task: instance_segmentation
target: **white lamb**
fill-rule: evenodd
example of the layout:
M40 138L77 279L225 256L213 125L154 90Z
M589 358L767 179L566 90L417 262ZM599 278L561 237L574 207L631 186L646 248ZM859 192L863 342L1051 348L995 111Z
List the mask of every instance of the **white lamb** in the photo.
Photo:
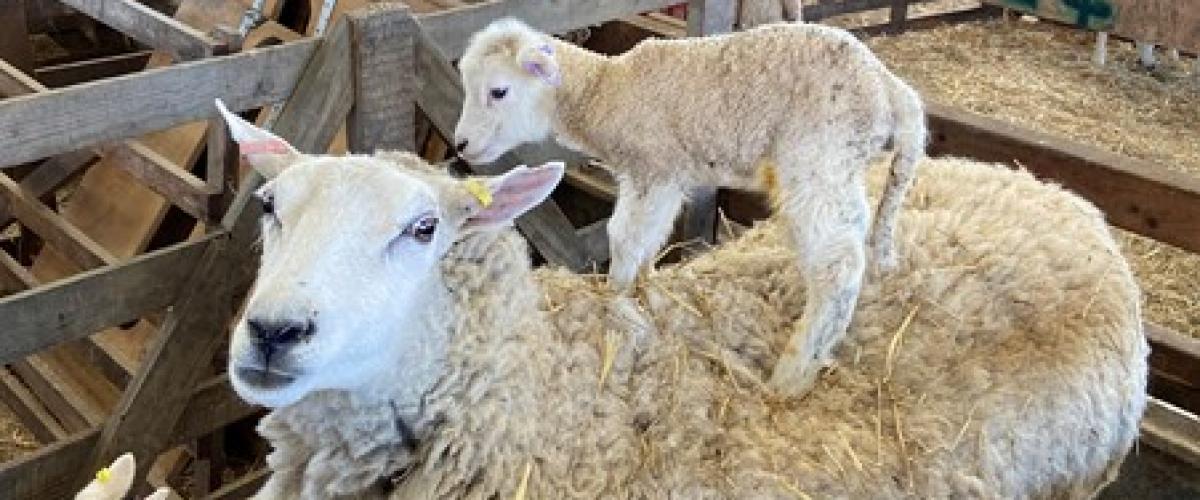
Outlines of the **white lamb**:
M773 165L778 181L777 209L788 218L810 299L795 334L774 369L769 383L778 393L795 396L806 391L827 363L851 320L863 279L870 212L863 179L869 162L891 141L896 152L870 237L876 269L894 268L894 221L926 142L923 106L917 94L889 71L857 38L842 29L806 24L775 24L728 35L682 40L646 40L622 56L608 57L554 39L512 19L501 19L473 36L460 62L465 92L464 106L455 134L456 149L468 163L489 163L517 145L553 137L562 144L603 160L619 183L619 196L607 227L610 240L609 278L618 290L626 291L665 242L686 193L698 185L763 188L762 165Z
M136 475L136 462L134 456L128 452L115 459L111 465L101 469L91 481L74 496L75 500L123 500L130 490ZM167 487L160 487L144 500L167 500L171 495L172 490Z
M688 263L658 269L634 291L656 333L637 344L629 327L607 312L617 297L599 277L531 267L527 246L508 222L543 199L563 174L561 165L516 169L501 176L454 179L410 154L336 157L300 155L268 133L228 116L249 161L271 179L259 192L265 203L262 268L231 343L229 375L241 397L275 408L258 428L274 449L267 461L273 473L257 498L652 498L1086 498L1111 479L1135 438L1145 400L1146 344L1141 329L1138 290L1098 210L1075 196L1006 168L956 160L927 161L900 223L905 228L895 280L867 283L854 324L836 355L837 364L803 400L775 398L763 383L806 299L784 225L770 221ZM872 175L872 191L878 194L884 176Z

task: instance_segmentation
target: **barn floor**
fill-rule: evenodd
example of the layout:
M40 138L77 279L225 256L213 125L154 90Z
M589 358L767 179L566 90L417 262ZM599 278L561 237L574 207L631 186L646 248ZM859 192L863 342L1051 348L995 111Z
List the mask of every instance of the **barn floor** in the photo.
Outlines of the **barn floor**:
M1171 61L1161 54L1161 67L1151 73L1137 67L1133 46L1110 38L1108 66L1098 68L1091 63L1095 35L1047 23L1031 23L1013 19L963 24L897 36L872 38L868 43L897 73L915 85L927 99L1155 163L1190 174L1200 175L1200 77L1192 73L1193 60ZM1200 338L1200 256L1120 230L1117 235L1144 289L1147 319Z

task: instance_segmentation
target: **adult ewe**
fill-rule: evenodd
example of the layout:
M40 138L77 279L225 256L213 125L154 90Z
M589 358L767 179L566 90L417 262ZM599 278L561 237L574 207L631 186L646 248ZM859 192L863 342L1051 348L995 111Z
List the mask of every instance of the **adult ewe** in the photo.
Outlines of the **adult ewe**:
M621 291L630 290L640 270L664 244L685 194L695 186L710 185L756 188L766 184L757 166L773 163L779 194L777 206L789 223L808 295L806 310L789 345L774 368L769 384L780 394L799 395L808 389L844 334L855 309L865 270L865 248L870 213L863 178L869 162L891 140L896 150L888 185L881 199L872 234L873 258L879 270L895 267L893 236L896 216L927 139L922 104L915 92L886 69L865 45L843 30L819 25L777 24L728 35L682 40L646 40L624 55L609 58L551 38L513 19L501 19L473 36L460 62L466 96L455 134L456 149L468 163L489 163L519 144L553 136L562 144L603 160L619 183L619 195L608 227L611 260L608 279Z
M1098 210L1073 195L1002 167L955 160L928 161L901 223L906 234L895 279L868 284L847 340L836 352L837 366L802 400L774 398L762 382L806 300L784 225L770 221L688 263L657 270L634 291L655 334L639 337L607 310L617 298L601 279L560 270L531 270L527 246L507 222L551 192L562 167L519 168L497 178L453 179L410 154L334 157L297 155L268 134L230 116L238 140L256 142L247 158L273 179L259 191L266 204L261 271L231 343L229 370L235 389L247 400L275 408L258 427L274 448L267 461L273 473L258 498L584 498L1086 498L1112 477L1135 438L1145 398L1146 354L1136 286Z

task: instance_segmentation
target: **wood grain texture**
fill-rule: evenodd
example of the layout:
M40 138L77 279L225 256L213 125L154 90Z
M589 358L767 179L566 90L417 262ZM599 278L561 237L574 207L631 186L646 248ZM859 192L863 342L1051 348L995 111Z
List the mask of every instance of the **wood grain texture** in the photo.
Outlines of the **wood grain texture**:
M152 54L151 50L146 50L91 59L41 67L34 70L33 75L38 81L51 88L57 88L105 78L114 77L143 70Z
M369 154L376 150L397 150L412 151L415 147L415 102L417 81L415 77L414 54L416 24L408 8L398 4L374 4L354 12L348 16L352 29L353 48L354 104L348 119L347 131L348 146L352 152Z
M102 154L120 167L132 177L162 196L184 211L200 220L207 220L209 216L208 208L209 189L205 182L188 173L165 157L142 143L133 140L113 145L101 146Z
M1200 252L1200 179L1170 170L1161 166L1104 151L1088 146L934 103L927 104L931 136L930 153L934 155L955 155L1011 164L1015 162L1040 178L1056 182L1086 198L1104 211L1109 222L1120 227L1193 252Z
M6 364L47 347L90 334L100 329L134 319L145 313L164 308L171 304L183 285L182 280L210 242L211 237L199 241L180 244L137 257L126 263L79 274L44 286L0 299L0 317L5 318L5 328L0 331L0 363ZM76 314L87 310L89 314Z
M679 0L506 0L476 4L418 16L418 22L435 47L448 59L453 60L460 57L470 36L497 18L508 16L519 18L537 29L552 33L558 33L638 13L656 10L678 3Z
M39 200L36 195L23 189L14 181L6 175L0 175L0 195L6 199L9 208L16 218L60 252L85 270L115 263L117 259L104 248L69 223Z
M170 53L178 60L191 60L214 55L218 44L204 33L159 12L134 0L62 0L62 2L147 46Z
M0 165L12 165L108 141L162 129L212 115L214 98L222 98L231 109L241 110L283 100L291 93L297 77L317 44L315 40L303 40L284 45L254 50L245 53L183 64L167 69L159 69L0 101ZM245 71L246 67L254 67L257 71Z

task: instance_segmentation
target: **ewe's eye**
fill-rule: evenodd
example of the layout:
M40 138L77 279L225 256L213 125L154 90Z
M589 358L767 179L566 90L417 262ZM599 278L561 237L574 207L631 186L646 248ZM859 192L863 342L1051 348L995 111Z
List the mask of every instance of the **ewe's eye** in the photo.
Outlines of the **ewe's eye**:
M507 94L509 88L492 88L490 91L490 95L492 99L497 100L503 99Z
M404 235L410 236L420 243L428 243L432 241L437 226L438 220L435 216L427 215L419 218L410 224L404 231Z
M264 192L259 194L258 198L260 202L263 214L266 216L274 217L275 213L274 208L274 198L273 194Z

